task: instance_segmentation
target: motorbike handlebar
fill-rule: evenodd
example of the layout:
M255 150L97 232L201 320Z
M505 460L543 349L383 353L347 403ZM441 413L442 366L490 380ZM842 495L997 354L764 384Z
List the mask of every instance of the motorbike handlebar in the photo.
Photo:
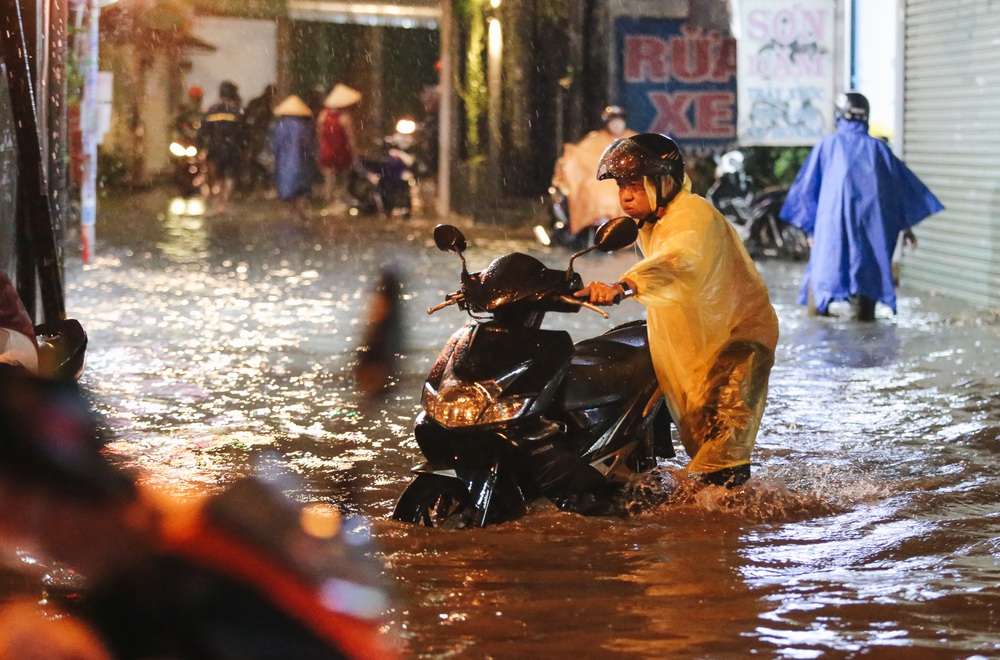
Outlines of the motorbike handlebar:
M562 302L585 308L600 314L606 319L609 319L609 314L588 302L583 300L564 295L559 298Z
M427 310L427 314L429 315L448 307L457 304L463 297L461 293L457 293L455 294L450 294L445 302L429 308Z

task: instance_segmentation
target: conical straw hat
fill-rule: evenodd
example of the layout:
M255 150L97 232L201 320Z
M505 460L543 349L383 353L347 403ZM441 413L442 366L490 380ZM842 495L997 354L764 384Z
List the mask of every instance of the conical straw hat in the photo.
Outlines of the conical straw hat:
M324 102L325 107L334 109L345 108L358 102L361 98L361 93L345 84L337 83Z
M312 116L312 112L302 99L298 96L293 94L282 101L274 110L274 114L278 116L295 116L308 117Z

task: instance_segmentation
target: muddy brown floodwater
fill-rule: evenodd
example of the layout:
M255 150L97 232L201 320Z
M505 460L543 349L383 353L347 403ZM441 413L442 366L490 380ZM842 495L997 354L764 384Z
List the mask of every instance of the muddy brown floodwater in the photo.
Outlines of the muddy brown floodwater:
M389 625L409 657L424 658L850 658L964 658L1000 656L1000 384L1000 326L994 316L902 287L899 314L871 325L809 317L794 303L803 265L768 261L759 263L781 321L781 337L750 487L738 492L693 488L683 479L683 451L645 481L667 501L629 518L584 518L540 503L522 520L481 531L432 530L398 524L386 518L419 455L410 432L422 380L439 348L465 317L455 307L429 317L423 311L458 286L459 261L432 248L429 220L295 223L281 220L272 203L217 219L171 213L147 199L105 210L97 259L87 267L69 260L67 306L91 334L85 384L96 394L118 438L109 451L142 473L144 482L182 497L219 489L247 471L259 449L278 450L304 479L303 501L331 501L368 517L395 594ZM366 403L354 391L350 373L376 271L391 262L406 276L407 347L399 382L384 399ZM534 254L553 267L564 267L568 254L531 243L526 232L466 226L470 269L515 249ZM626 302L607 321L586 311L545 321L581 339L642 315L640 306ZM630 249L613 256L589 255L577 263L585 279L615 279L636 256Z

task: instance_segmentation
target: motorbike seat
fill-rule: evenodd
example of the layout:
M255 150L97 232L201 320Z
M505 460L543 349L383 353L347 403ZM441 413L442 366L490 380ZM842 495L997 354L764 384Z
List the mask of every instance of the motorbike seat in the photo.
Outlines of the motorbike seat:
M575 346L566 375L563 381L562 408L567 411L586 410L630 399L656 378L648 346L646 323L641 321L617 327L599 336L579 342Z

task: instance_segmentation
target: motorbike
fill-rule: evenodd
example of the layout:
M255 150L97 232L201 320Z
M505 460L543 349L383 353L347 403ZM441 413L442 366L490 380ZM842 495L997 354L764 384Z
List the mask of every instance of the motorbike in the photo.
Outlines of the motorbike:
M560 188L553 186L548 189L548 226L536 225L533 229L536 239L544 246L559 245L576 251L592 244L596 225L589 226L576 233L572 231L569 216L569 200L566 194Z
M411 120L403 119L397 122L395 133L384 138L378 158L361 158L361 165L353 170L348 181L348 191L353 200L352 208L355 214L381 212L389 216L409 217L413 210L417 175L424 170L424 166L413 152L416 124Z
M637 236L636 222L624 216L607 222L595 232L594 245L572 255L567 270L550 269L529 254L513 253L499 257L478 273L469 273L463 254L467 241L458 228L440 224L433 233L439 250L457 253L462 261L461 288L427 313L454 306L467 312L471 319L451 336L426 378L414 435L425 461L413 468L414 476L394 506L393 519L409 523L458 528L485 527L523 517L530 502L544 496L563 509L585 514L610 514L615 493L633 475L655 468L657 457L673 457L669 431L670 418L657 383L649 351L645 321L628 323L575 344L566 331L542 329L541 324L547 312L575 313L584 307L608 317L607 313L571 295L584 287L581 276L573 270L574 259L593 250L611 252L633 243Z
M807 259L809 254L808 238L800 229L781 219L779 215L789 188L782 186L769 187L757 192L754 187L752 178L745 172L743 152L737 151L728 152L720 157L716 170L716 180L706 193L706 197L727 219L734 227L753 258L772 257L798 261Z
M184 198L193 197L200 194L207 178L207 172L204 159L200 158L198 149L193 138L178 134L169 146L172 178L179 195Z
M546 202L548 207L548 223L534 226L535 238L542 244L548 246L555 244L575 251L591 246L596 228L621 213L617 187L613 181L598 181L595 176L598 163L605 149L618 137L623 137L632 133L613 134L605 130L589 132L580 142L566 144L562 155L556 163Z

